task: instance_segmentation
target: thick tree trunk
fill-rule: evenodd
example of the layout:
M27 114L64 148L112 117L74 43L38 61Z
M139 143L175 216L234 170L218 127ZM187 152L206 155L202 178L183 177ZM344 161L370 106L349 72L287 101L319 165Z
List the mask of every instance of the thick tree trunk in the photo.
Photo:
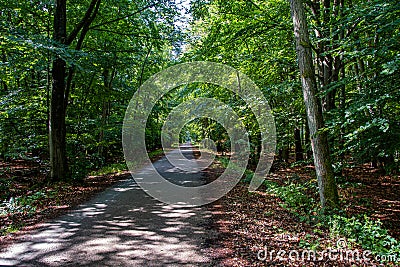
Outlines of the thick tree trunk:
M52 67L52 84L49 119L49 143L50 165L50 179L54 181L65 180L68 175L68 169L66 149L66 129L65 120L68 101L69 90L71 86L72 78L74 71L73 66L70 70L68 82L66 82L66 63L62 58L57 55ZM79 50L88 31L90 26L97 14L100 6L101 0L92 0L82 20L78 23L69 36L67 36L66 27L67 23L66 0L56 0L54 20L54 29L53 38L56 43L67 46L71 44L80 33L76 49Z
M52 181L64 180L68 173L68 169L66 153L66 143L65 138L66 134L65 117L66 113L65 88L66 68L66 64L64 60L57 56L57 58L53 61L52 72L52 83L49 126L49 143L50 165L50 177ZM66 37L66 0L56 0L56 9L54 19L54 34L53 39L60 44L64 44Z
M328 208L338 207L338 194L330 159L327 135L323 130L324 126L321 103L317 97L317 87L312 60L311 46L303 4L301 0L289 0L293 22L299 66L307 115L316 172L318 182L321 205Z

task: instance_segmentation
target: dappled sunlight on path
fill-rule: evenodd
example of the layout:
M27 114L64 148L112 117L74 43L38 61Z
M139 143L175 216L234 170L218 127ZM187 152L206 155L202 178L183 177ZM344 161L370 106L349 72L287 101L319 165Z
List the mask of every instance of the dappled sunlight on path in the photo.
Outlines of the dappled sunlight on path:
M203 253L202 243L211 233L203 228L210 219L211 214L203 207L179 207L165 204L155 200L146 194L133 180L129 179L108 189L90 201L67 214L52 221L43 224L42 226L17 240L0 254L0 266L57 266L61 265L82 266L196 266L209 265L210 260Z

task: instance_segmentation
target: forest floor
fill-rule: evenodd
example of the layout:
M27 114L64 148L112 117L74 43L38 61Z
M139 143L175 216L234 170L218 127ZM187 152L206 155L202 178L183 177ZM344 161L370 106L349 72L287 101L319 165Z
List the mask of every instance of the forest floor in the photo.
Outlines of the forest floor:
M322 261L310 261L301 257L302 252L306 251L306 247L314 246L318 251L336 247L338 237L332 237L327 229L316 228L300 220L280 205L284 202L273 194L266 193L266 188L259 188L257 192L248 193L246 183L239 183L232 191L212 205L214 217L214 223L212 227L218 229L221 235L210 241L210 253L214 258L219 259L220 266L355 266L382 266L372 260L353 262L345 257L341 260L330 260L326 254ZM345 171L348 182L344 186L339 184L339 189L342 200L346 203L346 211L349 215L368 214L373 218L378 218L382 220L384 227L388 229L390 234L398 240L400 236L400 182L392 177L379 175L375 170L365 166ZM280 169L270 174L268 179L282 183L295 175L306 182L313 176L314 170L312 166L301 166L303 167L286 168ZM224 171L222 166L214 164L213 168L209 168L209 176L217 176ZM289 259L288 254L292 252L295 258L299 252L300 256L297 260ZM363 250L359 247L352 247L353 251L357 249L362 254ZM278 251L284 251L287 255L277 255Z
M213 215L213 219L209 229L216 229L219 234L208 240L206 245L208 252L220 266L264 266L268 265L283 266L303 266L305 261L293 261L286 257L280 257L276 254L278 250L304 252L304 244L317 246L321 249L332 247L337 240L333 240L327 230L315 229L307 223L301 222L298 218L282 207L282 200L272 194L266 193L265 188L261 188L256 192L248 193L246 183L239 183L234 189L221 199L209 205ZM26 201L25 210L0 214L0 246L4 246L20 235L33 228L39 223L64 213L89 199L95 194L121 180L126 179L128 172L115 173L99 176L88 176L82 185L76 185L64 183L50 184L44 184L45 177L40 171L40 165L24 161L16 161L9 163L0 163L2 173L0 190L6 187L7 189L0 192L3 199L22 199ZM400 236L400 182L398 177L382 175L374 169L364 165L344 171L345 182L339 184L339 189L342 200L346 205L346 214L367 214L373 218L379 218L392 236L399 240ZM281 182L291 179L294 175L305 181L312 179L314 171L312 166L283 167L270 174L268 179ZM355 262L337 261L330 261L325 258L323 262L306 262L306 266L352 266ZM218 163L213 165L206 170L208 178L212 180L223 172L223 167ZM373 262L357 262L358 266L374 266ZM8 211L12 210L12 203L9 202ZM28 209L33 203L36 209ZM46 193L44 198L38 192ZM152 159L156 160L161 156L157 156ZM263 257L268 251L268 257Z

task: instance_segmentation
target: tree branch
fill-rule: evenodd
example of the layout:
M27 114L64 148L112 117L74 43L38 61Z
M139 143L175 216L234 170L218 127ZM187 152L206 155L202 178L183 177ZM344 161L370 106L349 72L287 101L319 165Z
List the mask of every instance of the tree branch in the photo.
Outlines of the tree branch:
M83 28L82 29L79 39L76 46L76 50L80 50L82 46L83 42L84 39L86 35L89 30L89 28L90 24L91 24L97 15L98 11L100 6L101 0L97 0L99 1L96 4L96 6L92 14L85 24Z
M85 37L89 29L90 24L91 24L97 15L100 6L101 0L94 0L91 2L96 1L97 1L93 11L93 8L89 17L83 20L84 22L81 28L81 33L76 46L75 50L80 50L82 46ZM72 65L69 69L68 74L65 93L64 95L65 99L64 103L65 107L68 105L68 100L71 89L73 77L75 73L75 65ZM74 39L77 36L75 35ZM78 32L75 34L78 34L79 30ZM72 38L71 43L73 40Z
M259 10L262 11L262 9L256 4L251 0L246 0L249 2Z
M126 33L112 30L107 29L91 28L91 30L98 31L106 32L111 33L118 35L125 36L130 36L138 38L143 38L157 40L164 40L173 41L173 39L169 38L161 38L155 37L148 35L135 33L129 32Z
M91 17L92 13L95 8L95 6L97 6L101 0L92 0L84 16L81 21L77 24L71 33L67 38L65 43L68 45L71 44L78 34L82 28L86 25L88 21Z
M161 2L159 1L156 2L151 4L150 4L142 8L135 12L125 16L121 17L105 22L95 25L89 28L91 29L98 28L98 27L113 23L119 21L136 15L142 12L147 9L155 6Z

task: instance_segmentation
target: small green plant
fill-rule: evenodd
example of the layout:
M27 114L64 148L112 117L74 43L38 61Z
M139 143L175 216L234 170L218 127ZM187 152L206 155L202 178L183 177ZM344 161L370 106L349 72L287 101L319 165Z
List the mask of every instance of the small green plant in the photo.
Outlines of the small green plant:
M316 204L314 198L308 196L307 193L314 185L311 182L307 183L295 183L287 182L285 186L280 186L276 183L266 183L268 192L275 194L283 200L282 206L290 211L299 217L301 221L310 221L313 213L311 211L315 209Z
M2 178L0 178L0 192L4 192L4 193L8 192L12 183L12 179ZM0 197L0 199L3 199L6 194L2 194L0 195L4 195ZM1 172L0 174L1 176Z
M0 215L4 215L17 213L30 214L35 212L36 211L36 207L32 206L29 202L27 198L23 197L17 198L12 197L7 201L3 201L3 202L0 207Z
M367 249L376 254L393 254L398 255L400 252L400 243L395 239L389 235L387 230L382 228L382 224L380 220L371 220L368 216L352 217L348 218L343 216L336 215L332 215L328 224L330 232L332 236L346 236L350 242L354 242L360 244L363 248Z
M47 197L46 193L42 191L38 191L31 195L18 197L12 197L8 200L3 201L0 205L0 215L14 214L16 213L31 214L37 211L37 207L40 203L41 204L43 199Z
M306 235L304 238L305 239L300 239L299 246L302 248L316 251L317 250L320 248L320 240L319 238L315 240L313 239L311 235L307 234Z
M225 169L228 165L230 163L233 169L237 168L238 169L240 168L234 163L230 162L230 159L226 157L220 156L216 158L221 164ZM243 175L243 177L241 181L245 183L250 183L251 179L252 180L254 173L253 171L246 169Z
M335 176L335 179L337 184L339 188L347 188L351 187L354 188L358 188L363 187L363 185L362 183L349 181L350 179L350 178L343 176Z
M12 233L18 232L23 226L24 225L18 225L12 224L0 230L0 235L6 235Z
M266 217L269 217L275 214L271 211L267 211L265 212L264 213L265 218Z
M148 157L151 158L159 156L164 154L164 153L163 149L159 149L149 152L148 153Z

